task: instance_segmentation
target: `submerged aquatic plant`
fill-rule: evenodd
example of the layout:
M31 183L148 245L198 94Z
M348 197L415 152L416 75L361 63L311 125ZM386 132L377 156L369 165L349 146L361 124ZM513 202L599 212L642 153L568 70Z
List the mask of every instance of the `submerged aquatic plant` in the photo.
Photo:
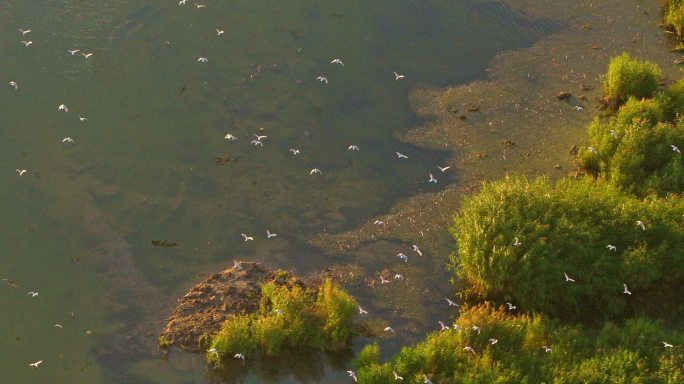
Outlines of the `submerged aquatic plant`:
M219 332L211 338L207 354L208 360L215 365L221 365L223 360L231 357L238 353L248 356L258 353L268 356L280 356L289 349L331 351L346 348L355 331L356 301L338 286L327 279L319 287L309 288L296 284L286 283L287 275L278 274L274 280L262 284L260 307L256 313L236 316L226 320Z

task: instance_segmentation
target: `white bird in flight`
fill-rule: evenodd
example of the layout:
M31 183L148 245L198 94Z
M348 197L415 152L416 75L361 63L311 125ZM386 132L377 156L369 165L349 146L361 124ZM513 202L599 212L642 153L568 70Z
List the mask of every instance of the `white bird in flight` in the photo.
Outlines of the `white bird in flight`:
M596 148L595 148L591 146L589 147L588 148L589 152L594 154L598 153L597 152Z
M663 343L663 347L666 348L673 348L673 345L664 341L660 341Z
M254 145L255 146L259 146L263 147L263 142L259 140L255 139L250 142L250 143Z
M33 44L33 42L32 41L28 41L22 40L21 43L25 45L27 47Z
M481 330L477 325L473 325L472 328L472 330L477 332L478 334L479 335L481 331Z
M234 260L234 266L232 266L236 269L240 270L242 269L241 262L240 262L236 260Z
M632 294L628 289L627 285L623 283L623 287L624 289L623 294L631 295Z
M62 143L72 143L73 141L74 140L70 137L66 137L62 139Z
M357 382L357 377L355 372L350 370L348 370L347 373L348 373L350 377L352 377L355 382Z
M194 5L195 5L197 9L204 8L206 8L206 5L202 4L194 3Z
M224 34L224 30L218 29L216 29L217 35L219 36L223 34Z
M199 62L206 63L208 62L208 58L206 57L200 57L196 60Z
M368 312L362 308L363 307L358 306L359 314L362 315L368 314Z
M58 111L64 111L65 113L68 112L68 108L65 104L61 104L58 108Z
M475 350L471 346L467 346L462 349L469 352L470 352L474 354L476 354Z
M269 229L266 230L267 234L267 239L269 239L273 237L275 237L278 235L275 233L271 233Z
M317 174L322 174L322 172L317 168L313 168L312 170L311 168L310 175Z
M31 32L32 30L30 29L24 30L20 28L19 27L19 31L20 31L22 35L25 35Z
M395 274L394 277L395 280L404 280L404 276L400 274Z
M680 149L676 146L675 145L671 145L672 150L677 153L680 154L681 154L681 153Z
M334 64L338 64L343 67L344 67L344 65L342 61L338 58L334 59L329 63Z
M395 77L395 80L399 80L405 78L405 76L397 73L398 72L393 72Z
M445 299L447 302L449 306L453 306L458 307L459 305L457 303L450 299L446 297L445 298Z
M229 133L227 133L224 137L225 140L233 141L238 140L236 139L238 138L233 135Z
M15 90L19 89L18 88L18 86L16 82L17 81L11 81L8 83L10 87L11 87Z
M328 84L328 79L325 77L321 75L317 77L316 80L323 82L326 84Z
M428 378L426 374L423 374L424 384L433 384L431 380Z
M249 236L246 234L242 233L241 236L243 237L244 241L252 241L254 240L253 237Z
M28 292L27 295L29 295L33 297L34 298L38 296L39 295L38 292L30 291L32 292Z
M388 332L394 334L395 334L395 333L394 329L388 326L383 329L384 332Z
M514 237L514 241L513 245L516 246L522 245L521 244L521 242L520 242L518 237Z
M398 158L401 159L401 158L408 159L408 156L405 155L399 152L395 152Z
M442 173L451 168L451 166L441 167L442 166L437 166L437 168L439 168Z
M214 354L218 359L219 355L219 354L216 348L211 348L207 351L212 354Z
M404 253L400 253L396 255L397 257L401 259L406 263L407 263L408 259L408 258Z
M606 247L609 251L616 252L617 249L616 246L610 244L606 246Z
M383 225L384 227L385 223L386 222L379 220L375 220L374 223L376 225Z
M498 340L493 338L489 339L490 344L493 345L497 344L498 342Z
M380 276L381 284L385 284L390 282L390 280L385 279L381 274Z
M545 345L541 347L543 348L541 349L543 349L545 353L549 353L552 352L552 349L548 347Z
M188 0L180 0L178 4L180 6L186 5L187 1Z
M569 277L567 273L564 272L565 280L566 282L570 282L574 283L575 281L575 280Z
M645 226L643 222L641 220L637 220L636 223L637 226L641 227L642 230L645 230Z
M507 305L509 311L516 309L517 307L512 304L513 303L508 302L504 303Z
M78 116L79 120L82 122L84 122L88 120L88 118L80 116Z
M350 145L348 148L348 150L353 151L359 151L359 147L355 145Z
M427 182L432 183L436 183L438 182L436 178L434 177L432 173L430 173L429 176L429 181Z
M440 330L440 331L449 330L450 328L450 327L445 325L442 321L438 321L438 325L439 324L441 329Z
M399 376L394 370L393 373L395 382L396 380L403 381L403 377Z
M261 141L269 136L265 135L261 135L253 134L253 135L256 139L257 140Z
M43 361L44 360L40 360L33 363L31 363L28 365L34 368L38 368L38 367Z
M63 329L63 326L60 324L53 324L53 328L54 327L58 328Z
M73 56L80 51L79 49L75 49L73 50L67 50L69 54L70 53Z
M299 149L291 148L290 147L289 152L290 152L294 155L296 156L297 155L301 152L300 151Z
M234 358L238 359L242 359L242 363L244 366L245 362L245 357L244 355L240 353L236 353L234 356Z
M81 53L81 54L84 58L85 59L87 60L88 59L94 54L92 53Z
M20 175L18 176L23 176L27 171L26 169L16 169L16 172Z
M412 244L412 250L417 253L417 254L421 256L423 255L422 252L418 246L414 244L413 246Z

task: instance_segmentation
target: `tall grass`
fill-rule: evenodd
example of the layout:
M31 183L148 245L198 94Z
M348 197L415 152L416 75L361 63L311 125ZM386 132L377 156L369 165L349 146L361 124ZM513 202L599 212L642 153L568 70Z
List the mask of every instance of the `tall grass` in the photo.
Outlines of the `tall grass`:
M624 102L630 97L634 97L638 99L652 97L658 88L658 84L662 78L662 72L656 64L631 58L626 52L620 56L615 57L611 59L606 77L603 85L606 98L617 101L619 103Z

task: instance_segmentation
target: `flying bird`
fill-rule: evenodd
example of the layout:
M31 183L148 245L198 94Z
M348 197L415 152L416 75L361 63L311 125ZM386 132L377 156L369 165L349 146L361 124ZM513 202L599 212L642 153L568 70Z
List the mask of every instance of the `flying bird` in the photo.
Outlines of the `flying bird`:
M32 298L34 298L38 296L39 295L38 292L34 292L33 291L29 292L26 294L32 296Z
M252 241L254 240L253 237L247 235L243 233L240 235L243 237L244 241Z
M68 108L65 104L61 104L58 108L58 111L64 111L65 113L68 112Z
M193 4L195 5L197 9L204 8L206 8L206 5L195 3Z
M310 175L317 174L322 174L322 172L317 168L313 168L312 170L311 168Z
M350 370L348 370L347 373L348 373L350 377L352 377L355 382L357 382L357 377L355 372Z
M353 151L359 151L359 147L355 145L350 145L348 148L348 150Z
M490 344L493 345L497 344L498 342L498 340L493 338L489 339Z
M451 168L451 166L441 167L442 166L437 166L437 168L439 168L442 173Z
M395 334L395 333L394 329L388 326L383 329L384 332L388 332L394 334Z
M359 315L364 315L369 313L361 307L359 306L358 305Z
M605 247L610 251L615 252L617 250L616 246L610 244Z
M259 146L263 147L263 142L259 140L255 139L250 142L250 143L254 145L255 146Z
M398 72L393 72L395 77L395 80L399 80L405 78L405 76L397 73Z
M72 143L73 141L73 139L69 137L66 137L62 139L62 143Z
M401 159L401 158L408 159L408 156L405 155L399 152L395 152L397 156L397 157Z
M300 151L299 149L291 148L290 147L289 152L290 152L294 155L296 156L297 155L301 152Z
M400 274L395 274L394 277L395 280L404 280L404 276Z
M395 382L396 380L403 381L403 377L399 376L394 370L393 373Z
M424 384L433 384L431 380L429 379L428 378L426 374L423 374Z
M403 253L398 253L400 254L395 255L404 261L406 263L408 261L408 257Z
M261 135L253 134L254 137L255 135L256 140L257 140L261 141L269 136L266 135Z
M672 150L677 153L680 154L681 154L681 153L680 149L676 146L675 145L671 145Z
M20 28L19 27L19 31L20 31L22 35L25 35L31 32L32 31L31 29L25 30L24 30Z
M55 324L52 326L58 328L63 329L63 326L60 324Z
M32 41L28 41L22 40L21 43L25 45L27 47L33 44Z
M23 176L27 171L26 169L16 169L16 172L20 175L18 176Z
M19 89L18 88L18 86L16 82L17 81L11 81L8 83L10 87L11 87L15 90Z
M519 237L514 237L514 244L512 245L517 246L521 245L521 243L518 238Z
M381 284L385 284L390 282L390 281L386 279L381 275L380 276Z
M673 345L668 343L664 341L660 341L663 343L664 348L673 348Z
M208 62L208 58L206 57L200 57L196 60L199 62L206 63Z
M234 264L233 268L238 269L236 270L240 270L242 269L241 262L240 262L236 260L234 260Z
M236 139L238 138L233 135L229 133L227 133L224 137L225 140L233 141L238 140Z
M574 283L575 281L575 280L571 278L567 275L568 274L564 272L565 280L566 282L570 282Z
M481 331L479 327L475 325L473 325L472 328L472 330L477 332L478 334L479 335Z
M219 36L223 34L224 34L224 30L216 29L217 35Z
M541 347L543 348L541 349L543 349L545 353L549 353L552 352L552 349L548 347L545 345Z
M429 181L427 182L432 183L436 183L438 182L436 178L434 177L432 173L430 173L429 176Z
M344 65L342 61L338 58L334 59L329 63L334 64L338 64L343 67L344 67Z
M376 225L380 225L384 226L385 224L385 222L380 220L375 220L374 223Z
M88 118L80 116L78 116L79 120L82 122L83 122L88 120Z
M242 359L242 363L244 366L245 362L245 357L244 355L240 353L236 353L234 356L234 358L238 359Z
M326 83L324 84L328 84L328 79L325 77L323 76L319 76L315 79L317 80Z
M81 54L86 60L94 54L92 53L81 53Z
M273 237L275 237L278 235L275 233L271 233L270 230L267 229L266 231L267 233L267 239L269 239Z
M629 295L633 294L628 290L628 289L627 285L623 283L623 287L624 289L623 293Z
M470 352L474 354L476 354L475 350L470 346L467 346L462 349L469 352Z
M442 331L450 329L450 327L445 325L442 321L438 321L438 325L439 324L441 329L439 330Z
M412 245L412 250L418 254L420 256L422 256L423 255L421 249L416 245Z
M73 50L67 50L69 54L70 53L73 56L80 51L79 49L75 49Z
M517 308L517 307L512 304L513 303L507 302L506 303L507 307L508 305L508 310L511 311Z
M453 306L458 307L459 305L457 303L450 299L445 297L446 302L447 300L448 306Z
M43 361L44 360L40 360L33 363L31 363L28 365L34 368L38 368L38 367Z
M645 230L645 226L643 222L641 220L637 220L636 223L637 226L641 227L642 230Z

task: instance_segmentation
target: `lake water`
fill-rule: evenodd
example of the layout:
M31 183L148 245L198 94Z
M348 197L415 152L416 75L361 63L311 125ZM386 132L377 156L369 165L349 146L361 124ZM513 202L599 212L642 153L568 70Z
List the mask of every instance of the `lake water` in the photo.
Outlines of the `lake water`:
M79 0L69 1L4 0L0 8L0 256L0 277L11 279L19 287L0 286L0 382L11 383L161 383L334 381L344 377L351 356L306 356L306 365L269 361L219 374L206 369L202 355L173 353L168 359L156 352L157 336L178 295L208 274L232 265L232 260L257 260L305 274L329 266L331 258L308 241L317 234L343 232L387 211L399 198L441 190L448 182L458 182L457 175L436 170L450 155L400 142L399 135L422 123L409 104L409 92L416 87L459 84L484 77L486 64L500 51L526 47L559 27L556 23L520 15L498 1L443 0L405 1L205 1L206 9L170 1ZM384 266L371 258L363 265L369 273ZM251 144L255 134L268 136L260 147ZM172 247L153 246L155 240L177 243ZM429 172L439 177L437 185L428 182ZM242 242L241 233L254 236L255 241ZM266 241L266 229L279 235ZM28 363L44 360L36 370ZM329 63L339 57L345 66ZM224 140L228 132L238 140ZM395 81L395 71L406 77ZM6 84L16 80L17 90ZM317 167L323 174L309 175ZM14 169L27 169L22 177ZM62 103L69 113L57 110ZM32 29L25 36L18 29ZM315 79L325 75L327 84Z

